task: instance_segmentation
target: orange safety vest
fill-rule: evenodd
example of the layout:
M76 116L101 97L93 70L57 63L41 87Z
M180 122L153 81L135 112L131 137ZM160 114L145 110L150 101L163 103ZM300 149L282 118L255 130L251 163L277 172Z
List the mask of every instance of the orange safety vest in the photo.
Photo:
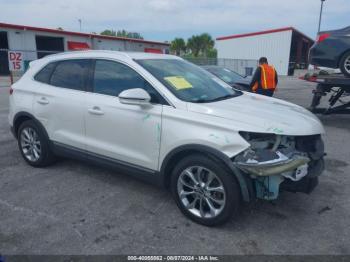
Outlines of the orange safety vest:
M261 69L261 87L264 89L275 90L276 88L275 76L276 72L273 66L266 64L264 64L259 66ZM256 82L252 88L255 93L258 88L258 82Z

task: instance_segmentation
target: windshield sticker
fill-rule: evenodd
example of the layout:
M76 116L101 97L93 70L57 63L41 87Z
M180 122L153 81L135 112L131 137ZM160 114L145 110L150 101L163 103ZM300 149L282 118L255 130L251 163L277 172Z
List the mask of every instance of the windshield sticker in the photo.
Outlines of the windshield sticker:
M165 80L171 84L176 90L180 90L192 88L194 87L184 78L180 76L172 76L170 77L165 77L164 80Z

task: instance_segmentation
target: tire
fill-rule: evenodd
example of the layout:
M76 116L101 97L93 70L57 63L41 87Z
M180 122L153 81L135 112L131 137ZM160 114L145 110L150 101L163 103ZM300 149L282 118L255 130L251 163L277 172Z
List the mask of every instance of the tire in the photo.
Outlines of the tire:
M32 120L27 120L21 124L18 130L18 146L22 156L26 162L30 165L34 167L43 167L47 166L51 164L55 161L55 157L49 146L49 141L43 130Z
M341 71L346 77L350 77L350 51L349 51L345 53L342 57L340 61L340 66L339 66Z
M206 156L197 154L189 156L181 160L175 167L172 173L171 180L171 192L179 208L185 216L198 223L207 226L214 226L222 224L226 222L234 215L238 215L241 202L240 188L233 174L227 170L222 163ZM190 178L189 171L198 183L197 184ZM208 183L210 177L213 179ZM198 178L198 173L201 176ZM182 198L180 196L182 191ZM212 207L211 209L209 203Z

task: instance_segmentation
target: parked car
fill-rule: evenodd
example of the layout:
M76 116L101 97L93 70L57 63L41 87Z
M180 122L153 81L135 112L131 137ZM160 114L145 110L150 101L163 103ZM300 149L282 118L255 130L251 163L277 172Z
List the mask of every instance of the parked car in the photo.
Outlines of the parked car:
M320 32L315 43L310 50L309 60L312 65L321 66L331 68L340 68L341 71L345 76L350 77L350 26L339 30L327 31Z
M175 56L156 54L115 52L111 51L86 51L52 55L32 62L27 72L10 88L10 103L9 122L24 160L33 167L43 167L52 164L57 156L72 157L113 167L132 175L144 178L169 188L180 210L188 217L199 223L210 226L222 223L238 212L242 200L248 202L256 198L268 200L276 199L280 191L309 192L314 188L323 169L324 150L321 135L324 131L322 124L312 113L302 107L280 100L235 90L203 69Z
M231 86L239 90L244 91L251 91L250 84L250 80L245 77L231 70L224 67L213 65L210 65L206 66L202 66L203 68L216 76Z

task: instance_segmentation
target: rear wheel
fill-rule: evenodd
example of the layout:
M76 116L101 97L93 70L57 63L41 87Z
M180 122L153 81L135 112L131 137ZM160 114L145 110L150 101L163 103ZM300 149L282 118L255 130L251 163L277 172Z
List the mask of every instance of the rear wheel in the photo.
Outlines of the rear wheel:
M18 133L18 145L21 153L26 162L32 166L37 167L42 167L47 166L53 163L55 159L54 155L51 151L49 146L49 142L45 135L43 131L33 120L29 120L22 123L19 128Z
M232 215L238 212L240 204L240 193L239 186L234 177L234 174L230 173L222 164L210 158L203 155L192 155L180 161L173 171L171 182L171 188L173 196L180 210L188 217L198 223L208 226L212 226L222 224L232 217Z
M350 51L349 51L345 53L342 57L340 61L340 69L343 74L348 77L350 77Z

